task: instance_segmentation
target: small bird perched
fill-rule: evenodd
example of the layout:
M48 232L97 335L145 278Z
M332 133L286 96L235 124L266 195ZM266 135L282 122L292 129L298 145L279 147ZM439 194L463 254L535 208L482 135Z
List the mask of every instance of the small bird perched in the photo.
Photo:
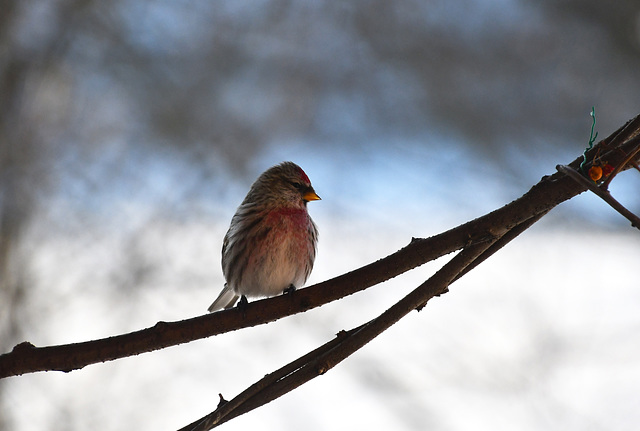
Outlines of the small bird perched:
M310 274L315 260L318 231L307 210L307 202L321 199L315 192L307 175L299 166L291 162L284 162L263 172L254 183L233 217L229 229L224 238L222 250L222 269L226 282L222 291L207 310L211 312L224 308L232 308L240 295L246 304L246 296L252 297L269 296L292 291L304 284Z

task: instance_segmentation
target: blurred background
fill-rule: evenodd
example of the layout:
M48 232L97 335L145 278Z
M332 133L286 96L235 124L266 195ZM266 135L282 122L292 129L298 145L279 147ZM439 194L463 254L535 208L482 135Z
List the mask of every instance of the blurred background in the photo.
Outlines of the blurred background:
M322 281L392 253L415 237L427 237L486 213L522 195L543 176L576 158L588 143L593 105L601 139L640 112L640 4L635 0L554 0L242 1L63 0L22 2L7 0L0 9L0 343L2 353L25 339L39 346L87 340L140 329L161 320L178 320L202 314L224 284L219 263L222 239L237 205L259 173L282 160L292 160L304 168L323 200L308 206L320 229L319 255L309 284ZM529 430L634 430L640 422L640 280L640 238L627 222L597 199L584 193L559 208L424 309L408 317L326 375L263 408L224 425L231 430L260 429ZM228 400L258 379L334 336L375 316L427 278L445 261L441 260L345 300L272 324L64 374L41 373L0 380L0 430L174 430L215 409L220 391ZM637 214L640 210L640 174L630 171L614 180L612 193Z

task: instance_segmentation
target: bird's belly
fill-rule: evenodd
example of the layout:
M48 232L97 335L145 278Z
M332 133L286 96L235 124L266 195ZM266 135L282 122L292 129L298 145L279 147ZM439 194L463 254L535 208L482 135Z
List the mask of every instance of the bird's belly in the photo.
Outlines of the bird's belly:
M237 292L247 296L271 296L279 294L292 285L299 287L306 281L310 245L303 232L299 232L289 227L285 232L278 229L272 230L257 247L253 250L249 267L242 280L241 286L236 287Z

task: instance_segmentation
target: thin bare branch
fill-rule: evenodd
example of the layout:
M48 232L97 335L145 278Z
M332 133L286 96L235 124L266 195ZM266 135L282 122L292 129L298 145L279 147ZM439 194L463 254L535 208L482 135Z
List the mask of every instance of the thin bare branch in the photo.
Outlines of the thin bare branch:
M429 299L446 291L451 283L457 279L459 274L489 247L495 241L485 241L469 246L461 251L429 279L376 318L350 331L341 331L336 338L262 379L228 403L221 406L205 417L181 429L180 431L207 431L225 422L259 407L289 392L312 379L327 372L397 322L411 311L423 307Z
M38 371L71 371L92 364L140 354L247 327L270 322L292 314L303 312L360 291L396 276L443 255L453 252L471 244L481 243L490 239L500 237L518 225L543 215L560 203L573 197L587 189L584 184L579 184L565 174L557 173L543 179L520 198L497 210L445 232L426 239L414 239L404 248L380 260L338 277L298 291L293 294L253 302L241 311L234 309L175 322L159 322L152 327L122 335L79 343L44 347L36 347L27 342L17 345L11 352L0 355L0 378ZM637 116L606 139L597 144L587 155L599 154L615 166L622 163L628 155L635 152L639 144L634 138L640 134L640 116ZM582 156L572 162L569 166L576 170L582 161ZM620 169L627 169L632 163L628 163Z
M583 185L610 205L614 209L630 221L632 226L640 230L640 218L634 214L621 204L612 196L608 190L604 190L597 186L594 182L590 181L579 173L578 171L564 165L557 165L557 170L571 178L579 184Z
M414 309L420 310L432 297L448 291L448 286L485 260L545 215L548 211L543 211L492 237L485 237L485 241L477 241L465 248L431 278L375 319L349 331L341 331L336 338L260 380L226 404L221 405L208 415L178 431L207 431L232 419L268 403L314 378L325 373L347 357L352 354L395 323ZM561 166L557 170L572 177L579 174L572 168ZM580 185L586 185L580 181L576 181Z

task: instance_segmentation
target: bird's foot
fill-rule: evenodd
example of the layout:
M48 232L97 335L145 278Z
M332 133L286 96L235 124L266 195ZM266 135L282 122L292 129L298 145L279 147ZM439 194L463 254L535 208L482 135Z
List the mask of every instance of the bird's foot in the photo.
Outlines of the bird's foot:
M283 290L283 293L284 295L291 294L296 291L296 287L292 284L291 285Z

